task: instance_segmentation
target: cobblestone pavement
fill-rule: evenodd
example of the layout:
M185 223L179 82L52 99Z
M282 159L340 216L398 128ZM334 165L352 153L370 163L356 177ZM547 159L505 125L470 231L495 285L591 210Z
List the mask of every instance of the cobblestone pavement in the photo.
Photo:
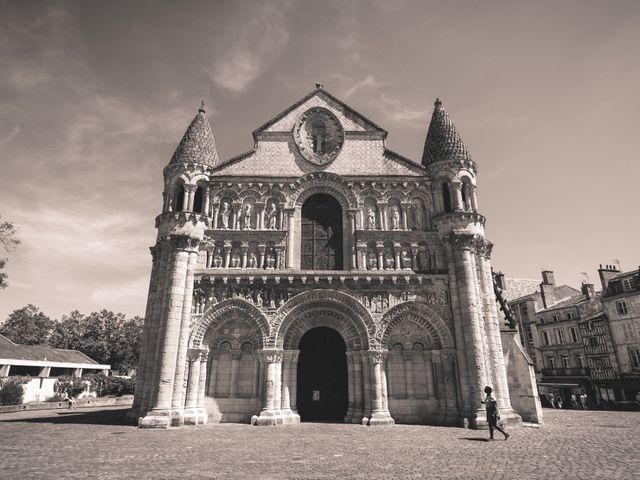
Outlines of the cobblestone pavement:
M360 479L395 478L483 478L492 480L517 478L590 479L638 478L640 471L640 412L602 412L545 410L545 425L541 428L524 427L511 430L512 437L507 441L486 442L487 432L451 428L418 426L368 427L338 424L305 424L271 428L232 424L220 424L164 430L142 430L124 424L124 409L24 412L0 415L0 479L91 479L248 478L356 478Z

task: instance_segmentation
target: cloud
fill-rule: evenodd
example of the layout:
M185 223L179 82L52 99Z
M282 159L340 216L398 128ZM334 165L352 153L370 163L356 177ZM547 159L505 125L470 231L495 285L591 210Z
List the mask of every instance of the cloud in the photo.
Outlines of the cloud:
M384 93L381 98L381 109L386 116L397 123L413 123L423 125L428 115L428 110L416 110L407 106L402 104L399 100L391 98Z
M19 126L15 126L12 131L7 134L4 138L0 139L0 145L4 146L8 144L15 136L19 134L21 130Z
M227 54L222 54L220 59L214 64L210 76L217 85L234 93L240 93L246 91L249 87L285 49L289 40L286 17L284 12L288 6L288 2L274 4L265 4L256 10L254 15L241 31L239 35L231 35L234 45Z
M366 78L349 88L345 94L345 98L349 98L359 90L366 88L378 88L384 85L376 80L373 75L369 74Z

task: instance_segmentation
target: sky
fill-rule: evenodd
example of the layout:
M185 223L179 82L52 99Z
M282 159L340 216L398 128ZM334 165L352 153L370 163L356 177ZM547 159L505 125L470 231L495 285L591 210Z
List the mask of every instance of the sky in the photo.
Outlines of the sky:
M0 0L0 215L18 225L21 246L7 256L10 287L0 291L0 320L30 302L56 319L76 308L86 313L104 308L132 315L144 315L151 263L148 247L155 243L154 217L161 211L162 172L203 98L222 160L252 149L252 131L314 89L316 82L388 131L387 147L419 162L435 97L441 98L477 165L479 210L487 217L487 236L495 245L491 264L508 276L539 279L542 268L555 270L557 282L578 286L586 274L597 285L597 265L619 261L624 271L639 267L638 182L640 178L640 1L348 1L66 1Z

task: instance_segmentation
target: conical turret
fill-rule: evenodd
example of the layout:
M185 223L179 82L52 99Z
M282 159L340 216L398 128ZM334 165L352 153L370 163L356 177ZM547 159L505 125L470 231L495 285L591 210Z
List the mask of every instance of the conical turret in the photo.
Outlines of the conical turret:
M471 160L470 155L453 123L442 106L440 99L436 99L435 106L432 116L427 135L422 160L422 164L426 166L438 161L453 159Z
M201 107L186 131L180 143L172 156L170 163L187 162L195 162L213 166L218 165L219 159L215 144L214 137L204 107L203 101Z

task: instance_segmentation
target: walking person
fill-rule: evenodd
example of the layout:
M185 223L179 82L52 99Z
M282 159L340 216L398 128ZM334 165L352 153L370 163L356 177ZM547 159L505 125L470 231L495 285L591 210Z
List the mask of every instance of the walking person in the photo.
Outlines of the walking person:
M496 399L492 394L492 389L490 386L486 386L484 390L486 396L484 401L486 410L486 415L489 427L490 433L489 441L494 440L494 428L500 432L505 436L506 441L510 435L500 426L498 424L500 417Z

